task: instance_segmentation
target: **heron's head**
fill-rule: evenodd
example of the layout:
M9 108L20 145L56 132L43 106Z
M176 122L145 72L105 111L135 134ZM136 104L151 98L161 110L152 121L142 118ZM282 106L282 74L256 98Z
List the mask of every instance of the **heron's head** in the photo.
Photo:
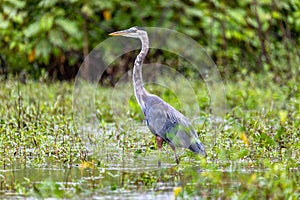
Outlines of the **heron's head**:
M136 38L140 38L144 35L147 34L145 30L139 27L136 26L125 30L117 31L109 34L109 35L114 36L122 36Z

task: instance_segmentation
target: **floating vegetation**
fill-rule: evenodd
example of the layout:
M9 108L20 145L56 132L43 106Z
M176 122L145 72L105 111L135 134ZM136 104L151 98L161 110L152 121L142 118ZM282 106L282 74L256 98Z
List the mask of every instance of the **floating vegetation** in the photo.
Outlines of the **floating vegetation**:
M194 83L194 88L204 93L197 93L197 100L201 111L199 118L193 121L200 138L205 144L208 154L207 160L199 157L188 151L180 151L180 165L175 165L171 149L165 146L162 152L162 168L158 169L155 139L143 122L143 117L137 103L132 99L125 103L128 111L121 116L113 116L110 99L112 89L98 87L95 96L95 114L97 121L96 129L101 140L95 140L98 149L92 154L82 136L78 126L74 121L72 105L73 95L73 84L68 82L41 83L28 80L26 85L12 80L0 83L0 145L0 197L73 198L93 198L97 199L114 198L136 199L171 198L183 199L190 198L220 198L255 199L259 198L288 199L299 199L300 191L300 87L296 80L290 80L286 86L275 85L266 81L262 83L253 77L235 83L227 82L227 115L221 120L209 115L209 100L203 83ZM155 93L159 91L161 97L180 110L182 105L170 91L157 89L149 84L148 89Z

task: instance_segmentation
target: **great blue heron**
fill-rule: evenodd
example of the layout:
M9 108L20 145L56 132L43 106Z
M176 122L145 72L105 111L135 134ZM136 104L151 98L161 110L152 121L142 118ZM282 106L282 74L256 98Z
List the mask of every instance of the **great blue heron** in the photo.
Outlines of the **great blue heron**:
M160 153L162 148L163 142L167 142L170 146L174 152L175 157L177 164L179 164L179 160L176 153L176 148L181 147L186 148L198 154L202 154L206 157L206 152L204 146L200 141L193 127L187 118L182 114L170 105L157 96L149 93L145 90L143 85L142 72L142 66L144 59L148 53L149 45L149 41L147 32L143 29L138 27L133 27L126 30L118 31L108 34L114 36L122 36L136 38L140 39L142 44L142 48L140 52L136 58L134 63L133 74L133 83L135 96L144 114L147 126L156 137L156 141L160 156ZM160 166L160 161L158 162L159 166Z

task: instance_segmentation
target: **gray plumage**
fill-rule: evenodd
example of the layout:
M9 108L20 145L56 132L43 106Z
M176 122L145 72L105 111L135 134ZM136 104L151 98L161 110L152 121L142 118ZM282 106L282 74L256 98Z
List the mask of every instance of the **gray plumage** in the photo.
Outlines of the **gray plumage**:
M145 58L148 52L149 47L149 43L148 36L146 31L138 27L132 27L132 28L125 30L112 33L109 35L117 35L136 38L140 39L142 43L142 48L136 59L134 63L133 76L133 82L135 95L138 102L144 114L147 125L151 131L156 137L158 148L161 151L162 142L164 141L168 143L174 152L177 163L179 163L176 153L176 148L179 147L186 148L196 153L206 156L206 152L204 146L200 141L193 127L187 118L182 114L170 105L164 101L159 97L155 95L149 94L145 89L143 85L142 72L142 65Z
M165 141L174 149L177 147L187 148L196 153L200 153L206 156L204 145L200 142L196 133L193 127L187 118L182 114L170 105L162 100L160 97L151 94L147 94L143 100L146 106L143 111L146 118L147 125L153 134L160 136Z

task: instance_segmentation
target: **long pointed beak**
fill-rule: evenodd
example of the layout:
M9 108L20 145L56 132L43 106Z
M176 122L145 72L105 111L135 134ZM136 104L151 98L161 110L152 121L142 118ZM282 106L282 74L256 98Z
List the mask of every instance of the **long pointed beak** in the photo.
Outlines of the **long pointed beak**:
M128 31L126 30L122 30L124 31L119 31L113 32L108 35L112 36L122 36L128 34Z

